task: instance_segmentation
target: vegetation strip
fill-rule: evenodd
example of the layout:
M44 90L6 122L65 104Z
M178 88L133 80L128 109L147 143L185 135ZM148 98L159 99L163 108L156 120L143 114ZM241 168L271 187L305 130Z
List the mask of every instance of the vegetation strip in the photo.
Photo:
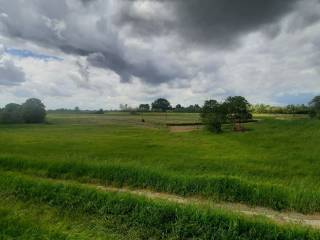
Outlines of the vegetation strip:
M68 180L55 179L51 179L58 183L77 183L86 186L93 187L99 190L120 193L127 193L152 199L159 200L163 200L176 203L182 204L186 204L209 208L226 210L231 212L240 213L249 216L258 216L265 217L279 224L286 224L291 223L296 224L300 224L316 228L320 228L320 214L307 215L295 212L281 212L261 207L251 207L247 205L237 203L217 202L203 198L189 197L184 197L177 195L165 193L151 191L146 189L132 189L124 187L120 188L109 186L105 186L93 183L81 183Z
M196 195L208 198L216 198L221 201L236 202L244 203L255 206L260 206L269 207L278 210L293 210L304 213L320 212L320 192L305 191L301 193L295 192L291 189L283 186L265 183L254 183L238 178L225 176L207 177L191 177L187 178L183 176L166 174L161 174L151 170L131 167L97 164L90 164L71 162L43 162L34 160L32 161L1 157L0 160L0 168L6 170L24 171L33 170L41 170L46 177L55 178L62 178L83 180L98 179L102 184L113 185L119 187L128 186L136 188L149 188L157 192L163 192L172 193L183 196L189 196Z
M176 195L171 194L154 192L144 189L134 190L126 188L119 188L107 186L102 186L90 184L90 185L102 190L114 192L119 192L128 193L153 199L159 199L177 203L186 204L192 204L198 206L203 206L217 209L217 208L233 212L241 213L250 216L262 216L274 221L280 224L285 224L290 223L301 224L312 227L316 228L320 228L320 214L309 215L305 215L300 213L290 212L283 212L275 211L270 209L259 207L251 207L243 204L220 202L214 202L206 199L187 197L187 198Z
M1 173L0 178L0 190L2 194L10 195L24 201L32 201L36 203L45 203L51 206L70 211L74 211L99 217L104 217L108 215L118 216L123 222L133 227L140 227L146 230L147 237L151 236L164 239L168 238L183 239L193 238L202 239L320 239L320 233L310 229L293 226L281 226L262 220L253 220L240 216L224 213L226 212L216 210L207 211L188 206L179 206L179 205L162 201L151 201L143 198L121 193L102 192L92 188L85 187L75 184L69 184L55 183L51 181L36 179L11 173Z

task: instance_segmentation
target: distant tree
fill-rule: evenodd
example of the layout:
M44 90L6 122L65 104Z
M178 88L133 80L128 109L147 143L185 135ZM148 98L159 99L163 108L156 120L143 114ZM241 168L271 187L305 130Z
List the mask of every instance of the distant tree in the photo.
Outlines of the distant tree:
M28 99L25 103L22 104L22 116L25 123L43 123L45 120L46 112L44 104L38 99L34 98L30 98L32 99Z
M320 96L317 96L315 97L311 100L309 104L310 108L310 116L313 118L319 118L320 120Z
M144 112L150 111L150 105L148 104L140 104L138 110Z
M80 109L77 105L74 109L75 112L80 112Z
M286 107L286 113L291 114L295 114L297 110L296 106L292 104L288 105Z
M171 109L171 107L170 103L167 99L161 98L160 98L156 100L152 103L152 110L155 111L166 111Z
M21 123L24 121L22 115L21 105L13 103L10 103L5 106L5 108L1 111L0 118L0 122L3 123Z
M177 104L174 108L173 110L176 112L185 112L185 108L180 104Z
M252 119L252 115L250 112L250 105L249 103L244 97L240 96L234 96L232 97L228 97L224 103L226 106L228 114L228 119L234 123L234 130L242 130L241 122L248 121L246 120Z
M244 97L240 96L236 96L232 97L228 97L225 102L226 105L228 109L228 114L231 119L244 120L250 119L252 117L250 114L249 109L250 105L249 103Z
M177 104L175 107L176 110L178 110L182 109L182 105L181 104Z
M104 114L104 110L102 109L100 109L94 112L96 114Z
M201 114L200 114L202 121L209 130L216 133L220 133L222 130L222 124L226 121L227 113L226 105L220 103L215 100L207 100L209 101L205 101L204 105L202 108Z
M201 112L201 107L197 104L195 104L194 107L194 112Z

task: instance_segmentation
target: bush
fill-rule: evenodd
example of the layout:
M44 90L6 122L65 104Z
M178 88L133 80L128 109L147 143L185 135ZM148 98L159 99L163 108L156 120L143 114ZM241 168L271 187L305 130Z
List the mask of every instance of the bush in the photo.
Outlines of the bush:
M13 103L7 104L4 109L0 109L0 123L4 123L8 124L15 123L43 123L45 120L46 112L44 104L38 99L32 98L31 98L21 105Z
M104 110L102 109L100 109L94 112L96 114L104 114Z
M222 125L226 120L226 114L227 116L225 105L219 103L215 100L208 100L210 101L206 101L202 109L201 115L202 121L206 126L208 130L216 133L220 133L222 130Z
M46 112L44 104L38 99L34 98L30 98L32 99L28 99L22 106L22 115L25 123L43 123L45 120Z
M23 121L21 107L21 105L13 103L10 103L5 106L5 107L1 112L0 118L0 122L3 123L22 123Z

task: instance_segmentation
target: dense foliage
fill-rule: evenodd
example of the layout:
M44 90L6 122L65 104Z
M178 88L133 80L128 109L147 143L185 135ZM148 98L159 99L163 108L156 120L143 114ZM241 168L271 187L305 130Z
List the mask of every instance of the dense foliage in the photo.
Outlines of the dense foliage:
M227 117L227 109L225 104L221 104L219 103L215 100L207 100L209 101L205 101L205 103L202 109L201 116L203 122L211 132L219 133L223 130L221 128L223 123L226 121Z
M46 112L44 104L38 99L32 98L27 100L26 101L26 102L21 105L13 103L10 103L5 106L5 108L0 111L0 122L3 123L41 123L45 122Z
M5 107L0 113L0 122L3 123L20 123L24 122L23 116L22 113L22 106L18 104L12 103L10 103L5 106Z
M234 123L234 130L242 130L241 122L245 122L252 118L249 108L250 104L248 102L244 97L240 96L236 96L232 97L228 97L223 103L220 103L215 100L207 100L202 108L201 117L203 122L211 132L220 133L222 130L222 124L228 121Z
M310 116L314 118L319 118L320 120L320 96L315 96L317 97L314 97L310 103L310 109L311 107Z
M156 100L152 103L151 107L152 105L152 110L155 111L162 111L164 112L170 110L171 108L170 102L166 99L162 98L160 98Z

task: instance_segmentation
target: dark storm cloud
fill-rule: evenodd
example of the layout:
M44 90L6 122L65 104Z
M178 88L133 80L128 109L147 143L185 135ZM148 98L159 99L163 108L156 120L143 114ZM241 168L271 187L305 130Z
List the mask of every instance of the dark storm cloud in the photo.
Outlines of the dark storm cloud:
M132 32L145 35L156 34L161 34L170 32L177 33L184 39L194 44L202 44L211 46L226 47L234 44L242 34L257 30L275 22L292 10L294 9L295 5L299 0L212 0L188 0L158 1L154 0L154 2L160 2L167 5L167 9L171 9L175 16L174 20L170 19L157 19L159 18L149 19L137 14L133 9L134 4L138 2L145 2L137 0L131 1L123 8L122 15L118 17L119 22L123 24L127 24L132 27Z
M181 20L180 28L183 35L191 39L191 41L199 41L200 43L213 44L217 44L220 46L225 46L232 43L242 34L259 29L261 27L273 23L290 11L293 7L296 1L297 0L240 0L203 0L201 1L191 0L185 1L177 1L177 11Z
M211 46L227 50L236 43L239 38L247 33L264 28L269 29L270 35L276 35L279 30L275 27L270 27L294 8L298 0L195 0L147 1L162 5L159 11L155 11L145 15L135 9L135 4L146 2L142 0L131 1L127 0L88 0L74 1L58 0L54 1L32 0L28 1L10 0L0 0L1 8L9 17L0 18L0 33L13 38L28 40L47 47L59 49L69 54L85 56L91 65L112 70L119 75L122 81L127 82L136 77L147 83L157 84L190 77L183 68L156 51L151 53L147 51L140 51L138 60L133 56L128 56L129 48L124 42L123 37L127 39L138 38L145 44L150 36L159 36L164 38L177 35L193 48L199 46ZM126 33L125 28L129 27L130 31Z

